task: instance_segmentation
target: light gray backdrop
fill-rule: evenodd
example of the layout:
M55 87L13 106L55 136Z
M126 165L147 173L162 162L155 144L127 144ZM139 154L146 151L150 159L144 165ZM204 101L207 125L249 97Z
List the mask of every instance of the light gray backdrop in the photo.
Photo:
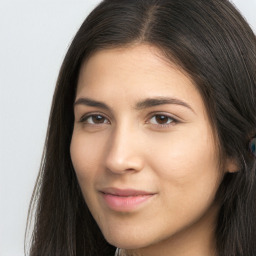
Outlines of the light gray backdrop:
M75 33L88 13L98 4L99 0L23 0L0 0L0 133L0 256L23 256L23 243L28 206L40 163L53 91L60 66L67 49ZM256 0L235 0L233 1L245 16L256 33Z

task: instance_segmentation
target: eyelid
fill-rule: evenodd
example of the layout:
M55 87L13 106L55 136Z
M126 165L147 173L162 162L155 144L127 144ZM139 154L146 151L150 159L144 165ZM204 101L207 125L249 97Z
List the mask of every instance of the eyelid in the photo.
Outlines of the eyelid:
M162 128L172 126L176 124L181 122L181 120L175 116L169 113L163 112L153 112L148 115L146 123L148 124L154 125L152 126L157 126ZM156 116L164 116L173 120L173 121L167 124L151 124L150 121L153 117L155 117Z
M78 122L81 123L86 123L86 120L91 117L96 116L98 115L103 117L103 118L107 119L109 124L111 123L110 120L110 118L106 115L100 112L89 112L85 114L80 117ZM90 124L92 125L101 125L106 123L101 123L103 124ZM87 123L89 124L91 123Z

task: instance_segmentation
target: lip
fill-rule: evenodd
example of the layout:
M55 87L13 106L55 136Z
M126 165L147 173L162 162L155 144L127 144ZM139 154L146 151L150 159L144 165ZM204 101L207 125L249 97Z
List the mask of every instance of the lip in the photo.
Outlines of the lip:
M153 197L154 197L156 193L154 193L146 191L130 189L129 189L107 188L100 191L100 192L105 204L111 209L116 211L123 212L132 211L137 209L146 203Z

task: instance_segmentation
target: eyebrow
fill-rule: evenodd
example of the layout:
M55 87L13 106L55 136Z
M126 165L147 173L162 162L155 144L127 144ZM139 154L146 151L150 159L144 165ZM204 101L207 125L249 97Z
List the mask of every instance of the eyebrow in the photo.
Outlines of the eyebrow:
M193 112L195 113L192 107L187 103L183 101L176 98L164 97L157 97L155 98L146 98L145 100L139 101L140 102L136 103L135 108L137 110L139 110L156 106L168 104L179 105L185 107L189 109ZM106 104L102 102L94 100L89 98L83 98L80 98L75 101L74 106L77 105L83 105L101 108L102 109L109 110L110 112L110 107Z
M179 105L185 107L189 109L193 112L194 112L193 108L187 103L183 101L176 98L164 97L158 97L156 98L148 98L144 100L137 103L135 108L138 110L152 107L161 105L170 104Z
M85 105L89 106L96 107L107 110L111 110L110 109L105 103L98 101L87 98L79 98L79 99L75 101L74 106L77 105Z

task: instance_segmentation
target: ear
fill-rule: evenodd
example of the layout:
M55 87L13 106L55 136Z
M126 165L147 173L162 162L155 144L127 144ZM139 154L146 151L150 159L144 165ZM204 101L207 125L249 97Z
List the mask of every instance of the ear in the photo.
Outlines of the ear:
M238 167L237 161L233 159L229 158L226 160L225 167L225 171L229 173L233 173L238 172L239 168Z

